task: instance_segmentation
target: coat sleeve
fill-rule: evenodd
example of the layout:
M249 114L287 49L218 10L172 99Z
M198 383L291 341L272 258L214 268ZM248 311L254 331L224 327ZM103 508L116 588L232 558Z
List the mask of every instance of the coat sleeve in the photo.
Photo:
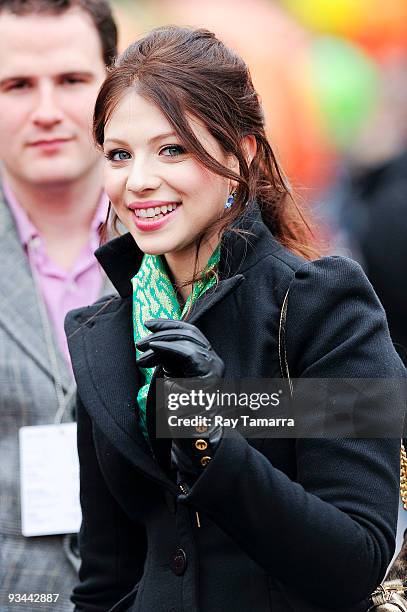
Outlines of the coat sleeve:
M398 508L399 439L296 439L297 478L293 481L246 441L235 429L230 435L223 437L215 456L183 500L205 513L239 544L242 549L268 573L280 580L287 589L318 605L344 607L354 605L368 597L383 577L393 552ZM372 288L359 265L345 258L330 257L304 264L291 281L286 323L287 356L292 377L328 378L333 377L405 377L405 371L391 343L384 312Z
M75 587L72 597L76 612L85 611L104 612L133 589L141 577L146 553L146 542L144 529L129 519L115 499L107 486L98 462L94 441L91 420L79 397L77 401L78 447L80 466L80 496L82 511L82 521L79 537L79 544L81 559L79 574L80 583Z

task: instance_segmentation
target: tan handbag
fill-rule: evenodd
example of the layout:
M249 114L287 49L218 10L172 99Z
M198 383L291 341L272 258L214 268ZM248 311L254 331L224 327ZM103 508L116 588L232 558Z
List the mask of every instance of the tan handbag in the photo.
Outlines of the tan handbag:
M407 530L405 531L403 544L400 551L388 573L388 579L383 582L372 594L370 599L372 604L368 611L375 612L396 612L398 611L407 612ZM407 457L403 441L401 441L400 462L400 493L404 510L407 510Z
M394 580L392 581L386 581L377 588L371 596L371 600L373 604L368 610L368 612L407 612L407 599L405 598L406 590L402 580Z

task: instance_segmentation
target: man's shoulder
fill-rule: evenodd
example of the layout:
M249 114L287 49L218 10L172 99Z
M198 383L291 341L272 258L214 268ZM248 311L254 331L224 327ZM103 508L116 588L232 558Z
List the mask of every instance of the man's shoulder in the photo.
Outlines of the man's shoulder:
M9 233L13 228L15 231L15 225L13 216L10 208L5 197L2 182L0 177L0 234L4 232Z

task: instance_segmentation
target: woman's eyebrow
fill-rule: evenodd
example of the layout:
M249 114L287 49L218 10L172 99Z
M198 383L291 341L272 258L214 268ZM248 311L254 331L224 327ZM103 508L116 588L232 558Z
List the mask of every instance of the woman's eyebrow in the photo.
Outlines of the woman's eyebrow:
M148 140L149 145L150 144L158 140L159 140L170 137L177 137L177 135L175 132L171 131L172 132L167 132L158 134L152 137Z
M112 138L106 138L103 143L104 144L110 143L119 144L123 146L127 146L127 144L125 141L118 138L110 137Z
M169 137L174 138L178 138L177 134L174 132L165 132L158 134L148 139L147 144L151 144L157 141L162 140ZM129 146L127 142L119 138L111 137L105 139L104 144L112 142L112 143Z

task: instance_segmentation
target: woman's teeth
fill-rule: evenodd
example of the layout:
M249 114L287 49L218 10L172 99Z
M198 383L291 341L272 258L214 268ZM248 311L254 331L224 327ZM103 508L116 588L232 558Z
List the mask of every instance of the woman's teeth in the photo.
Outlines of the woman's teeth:
M157 207L153 207L145 209L135 209L134 211L136 216L142 218L153 218L157 219L162 217L169 212L174 211L179 204L173 203L175 204L170 204Z

